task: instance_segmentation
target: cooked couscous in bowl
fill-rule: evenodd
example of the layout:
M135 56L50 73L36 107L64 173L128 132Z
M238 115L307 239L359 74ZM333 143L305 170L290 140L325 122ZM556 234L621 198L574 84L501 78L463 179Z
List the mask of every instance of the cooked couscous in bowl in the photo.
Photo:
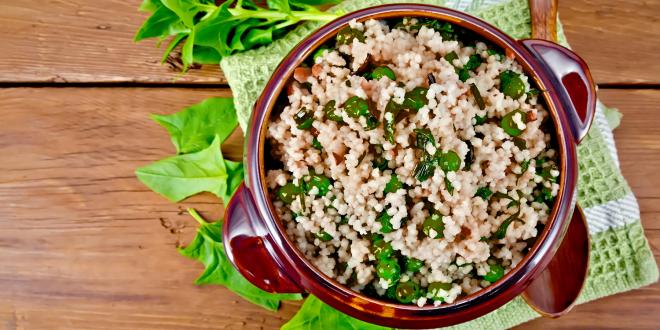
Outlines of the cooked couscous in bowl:
M291 241L322 273L357 292L385 301L422 306L450 303L489 286L514 268L528 252L548 221L559 189L558 153L553 145L553 123L535 88L518 63L476 36L446 22L424 18L404 18L395 20L353 21L295 70L283 104L271 114L267 129L267 184L274 208Z

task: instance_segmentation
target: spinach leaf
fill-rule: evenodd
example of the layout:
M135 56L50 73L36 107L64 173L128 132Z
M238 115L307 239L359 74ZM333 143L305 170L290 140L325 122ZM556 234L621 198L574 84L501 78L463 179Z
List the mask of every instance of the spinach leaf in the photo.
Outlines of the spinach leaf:
M318 329L373 330L384 330L389 328L371 324L351 317L340 312L327 305L314 296L310 295L305 301L295 316L280 328L283 330Z
M213 0L144 0L140 7L142 11L150 12L151 16L147 19L135 36L136 41L155 37L161 40L175 36L166 51L168 55L174 46L185 39L182 51L182 59L185 71L193 62L204 63L218 63L222 57L270 43L287 32L290 27L302 21L317 21L326 22L336 18L339 14L323 12L314 6L324 4L337 3L337 0L267 0L268 8L258 7L251 1L221 1L217 6Z
M209 147L198 152L194 153L170 157L140 168L135 171L139 180L151 189L172 201L177 202L200 192L210 192L223 199L226 205L231 194L230 185L236 185L234 177L228 185L228 178L227 163L223 158L220 148L220 138L216 137ZM238 173L237 165L231 164L233 173Z
M210 284L223 285L233 292L253 303L261 306L272 311L276 311L279 307L281 300L299 300L303 297L299 294L277 294L269 293L260 289L252 284L241 275L232 265L227 258L222 241L222 222L207 223L194 209L188 209L188 212L199 222L200 226L194 239L187 247L178 249L182 255L192 259L197 260L204 264L205 270L195 282L198 285Z
M153 115L150 117L167 129L178 154L184 154L198 151L208 147L214 140L217 136L221 145L237 126L237 118L232 98L209 98L202 102L189 107L177 113L170 115Z
M151 16L145 21L137 32L134 38L136 42L144 39L156 37L163 39L171 35L176 35L180 33L187 33L191 30L183 24L175 13L166 7L159 5L155 10Z

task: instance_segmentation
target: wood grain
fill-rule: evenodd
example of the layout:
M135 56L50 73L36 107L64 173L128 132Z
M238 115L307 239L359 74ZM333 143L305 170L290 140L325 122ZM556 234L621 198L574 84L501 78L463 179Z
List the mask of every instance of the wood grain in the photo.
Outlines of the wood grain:
M176 68L159 64L162 50L154 47L155 42L148 40L135 44L132 40L134 34L147 15L136 10L141 0L121 1L60 0L42 1L5 0L0 3L0 26L4 27L0 39L3 49L0 53L0 83L32 82L45 83L87 82L124 83L172 83L176 78L176 83L215 84L226 84L225 80L217 66L206 66L183 75L179 75ZM615 0L609 1L581 0L577 1L560 1L560 15L570 42L577 52L585 58L593 71L594 77L599 84L622 84L633 83L660 84L660 62L655 54L660 54L660 43L654 41L660 39L660 26L657 15L660 11L660 0Z
M658 85L660 81L660 62L654 59L656 54L660 53L660 43L656 42L660 36L660 0L611 0L607 1L591 0L567 1L559 1L559 15L569 42L574 50L585 59L591 69L592 74L597 84L647 84Z
M78 0L29 1L17 0L5 0L0 3L0 26L4 27L0 39L3 49L0 53L0 82L81 83L87 82L104 83L168 83L225 84L226 82L217 65L206 65L182 75L180 65L176 63L161 65L163 48L156 48L156 40L149 40L133 43L134 34L149 14L137 11L141 0L106 0L100 1Z
M247 303L222 287L195 287L192 283L202 270L201 265L179 255L174 247L188 242L194 233L195 223L183 210L194 206L210 219L221 216L222 208L217 199L208 195L194 197L180 204L173 204L141 185L134 177L134 168L173 154L174 150L164 130L148 118L148 113L170 113L208 97L230 95L226 89L86 88L0 88L0 154L5 155L0 163L0 296L0 328L13 329L276 329L296 312L298 303L286 303L278 313L269 312ZM660 129L654 124L660 121L660 91L601 91L604 101L624 112L623 124L616 134L624 172L640 200L643 221L656 258L660 261L660 174L655 168L660 161ZM639 328L656 326L660 308L660 285L656 284L647 288L607 298L581 306L559 320L538 320L524 326L528 328L618 328L634 325ZM241 155L240 131L235 133L223 147L225 153L236 159Z

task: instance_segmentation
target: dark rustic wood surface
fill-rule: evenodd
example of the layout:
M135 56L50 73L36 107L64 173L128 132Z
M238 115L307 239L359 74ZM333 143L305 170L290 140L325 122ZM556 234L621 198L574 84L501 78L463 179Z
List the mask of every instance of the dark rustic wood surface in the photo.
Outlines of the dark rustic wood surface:
M167 84L179 74L156 63L161 52L148 42L134 45L131 39L143 16L135 11L139 1L28 1L8 0L0 3L0 24L3 28L0 57L0 188L0 329L275 329L294 314L299 303L286 303L277 314L249 304L222 287L197 287L191 284L203 269L199 263L180 257L175 246L188 242L194 233L196 223L183 212L186 207L197 207L207 218L218 218L223 208L212 195L197 196L174 205L141 185L132 174L135 168L175 152L164 130L149 119L148 113L171 113L211 96L230 96L217 67L209 66L179 78L171 88L149 83ZM660 30L655 16L660 10L660 1L580 1L560 1L560 14L572 46L588 60L601 87L600 96L606 104L620 108L625 118L615 134L623 172L640 201L643 223L656 260L660 261L660 150L660 89L660 66L658 59ZM582 305L558 320L535 320L520 328L657 328L660 317L660 285L655 285ZM236 160L241 155L241 134L237 131L223 147L225 153ZM189 84L212 85L197 89Z

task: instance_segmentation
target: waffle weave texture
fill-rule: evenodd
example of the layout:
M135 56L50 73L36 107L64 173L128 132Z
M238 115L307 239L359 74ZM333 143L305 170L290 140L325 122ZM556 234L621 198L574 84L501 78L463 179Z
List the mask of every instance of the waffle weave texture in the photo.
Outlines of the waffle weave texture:
M620 117L616 110L607 108L599 102L594 123L589 133L578 148L579 169L578 202L585 210L591 239L591 251L590 268L586 285L579 299L581 303L648 285L658 280L658 269L640 223L639 207L620 171L618 158L612 132ZM241 128L246 131L252 107L272 73L285 55L300 41L322 24L310 22L300 26L284 37L265 47L224 58L220 64L232 90ZM468 12L485 20L517 39L530 37L531 32L529 8L526 0L499 0L445 1L432 0L412 1L364 0L360 1L346 1L332 9L348 12L367 7L389 3L423 3L444 6ZM506 329L540 316L519 297L495 311L475 320L452 327L458 329ZM560 24L559 29L559 43L568 46Z

